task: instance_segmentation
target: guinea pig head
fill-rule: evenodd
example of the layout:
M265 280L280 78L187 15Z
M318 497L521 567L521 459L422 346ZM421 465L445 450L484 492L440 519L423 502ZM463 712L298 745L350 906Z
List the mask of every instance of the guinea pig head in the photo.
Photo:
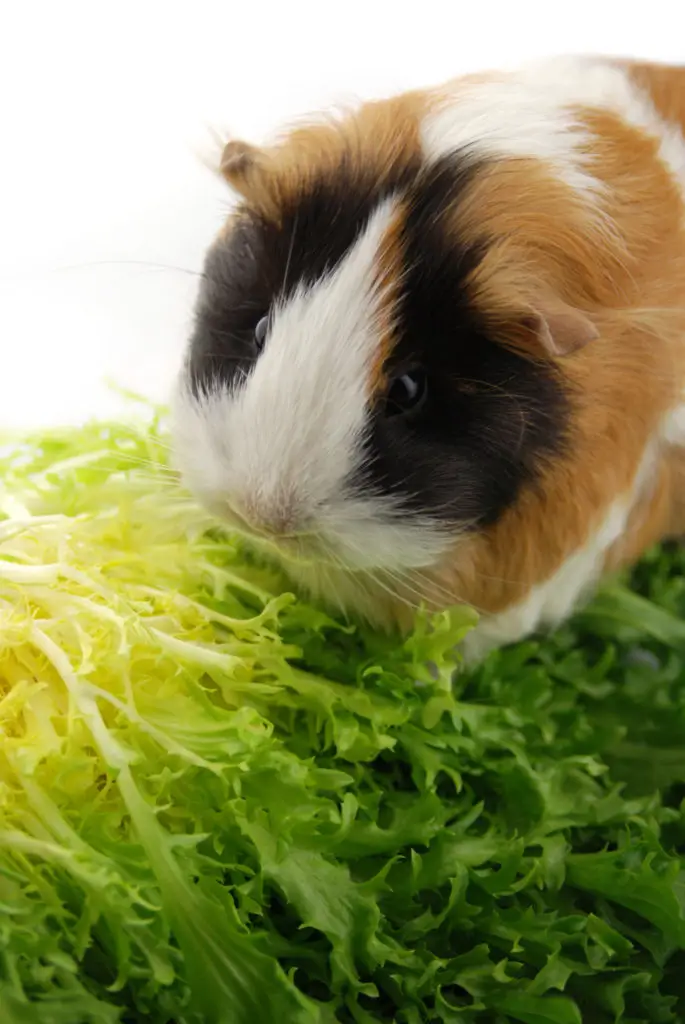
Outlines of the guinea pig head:
M272 152L234 143L226 149L221 170L242 199L207 256L192 336L174 407L176 447L186 482L211 511L293 563L322 562L350 572L378 570L400 576L435 565L453 547L496 521L567 443L572 405L563 365L597 333L589 317L560 292L553 275L533 272L514 228L499 236L477 212L477 196L486 179L494 189L489 162L458 154L427 164L422 157L415 122L403 115L402 126L388 117L377 128L326 126L305 131Z

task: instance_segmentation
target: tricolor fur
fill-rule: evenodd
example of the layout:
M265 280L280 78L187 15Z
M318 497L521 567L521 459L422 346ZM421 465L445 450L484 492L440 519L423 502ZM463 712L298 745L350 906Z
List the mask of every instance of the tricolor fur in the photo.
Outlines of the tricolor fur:
M384 624L406 625L419 602L438 607L465 600L484 616L470 647L472 655L564 618L604 572L636 557L650 542L682 531L685 352L685 70L580 58L548 63L516 73L467 77L443 87L366 105L351 115L300 128L268 151L233 142L224 152L223 173L243 199L208 255L193 335L175 406L177 449L188 484L213 511L270 547L296 579L317 596ZM417 369L426 386L426 400L406 416L391 415L394 382ZM255 326L269 316L263 351L254 347Z

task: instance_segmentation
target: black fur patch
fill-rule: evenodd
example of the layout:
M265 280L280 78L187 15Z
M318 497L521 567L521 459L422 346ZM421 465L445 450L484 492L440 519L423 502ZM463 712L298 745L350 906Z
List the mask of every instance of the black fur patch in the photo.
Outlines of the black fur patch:
M342 163L335 176L310 181L282 214L278 225L245 213L229 236L215 244L208 256L189 355L189 374L198 393L218 378L224 385L240 379L258 355L253 343L255 326L278 299L286 297L299 283L312 284L340 261L363 230L381 200L393 193L404 197L409 211L402 235L405 264L395 347L388 370L400 373L418 364L428 371L428 399L414 418L384 418L382 402L371 412L364 467L349 484L364 493L392 494L409 513L431 514L444 521L479 526L494 522L516 498L522 486L533 483L542 460L564 449L569 403L564 385L551 368L509 351L487 334L467 299L464 280L482 256L483 246L467 249L448 235L445 215L481 165L467 156L447 158L426 171L414 165L392 169L381 183Z
M464 280L480 260L487 242L470 249L458 245L445 229L445 210L456 200L475 167L452 160L444 160L423 174L410 191L407 219L403 234L405 273L399 309L397 343L386 370L392 375L419 365L428 373L428 396L416 416L385 418L382 404L374 410L366 446L367 462L358 482L363 494L370 488L399 497L406 509L435 515L443 521L482 526L494 522L515 499L523 485L534 481L542 459L561 452L565 446L569 396L560 377L549 364L537 363L504 347L488 335L467 298Z

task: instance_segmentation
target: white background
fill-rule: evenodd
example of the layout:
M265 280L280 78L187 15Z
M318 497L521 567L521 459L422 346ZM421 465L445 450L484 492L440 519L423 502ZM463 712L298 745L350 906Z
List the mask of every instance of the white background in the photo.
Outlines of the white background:
M356 0L203 2L199 0L90 0L80 3L63 0L0 0L0 428L43 425L117 413L119 400L107 389L106 377L162 401L166 398L181 356L203 251L227 210L231 198L197 158L211 125L257 142L296 116L332 103L382 95L411 86L434 83L473 68L514 64L527 57L570 52L603 52L685 62L685 3L681 0L638 3L574 0L488 2L475 0Z

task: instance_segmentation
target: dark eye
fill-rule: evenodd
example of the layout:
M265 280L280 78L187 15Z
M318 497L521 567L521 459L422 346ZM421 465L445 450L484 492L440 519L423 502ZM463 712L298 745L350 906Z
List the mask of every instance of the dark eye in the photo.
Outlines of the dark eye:
M267 335L269 323L269 318L266 316L261 318L257 324L254 331L254 339L256 346L260 351L263 348Z
M427 391L427 379L424 371L420 369L415 369L391 380L387 394L385 411L387 416L396 416L415 411L424 401Z

